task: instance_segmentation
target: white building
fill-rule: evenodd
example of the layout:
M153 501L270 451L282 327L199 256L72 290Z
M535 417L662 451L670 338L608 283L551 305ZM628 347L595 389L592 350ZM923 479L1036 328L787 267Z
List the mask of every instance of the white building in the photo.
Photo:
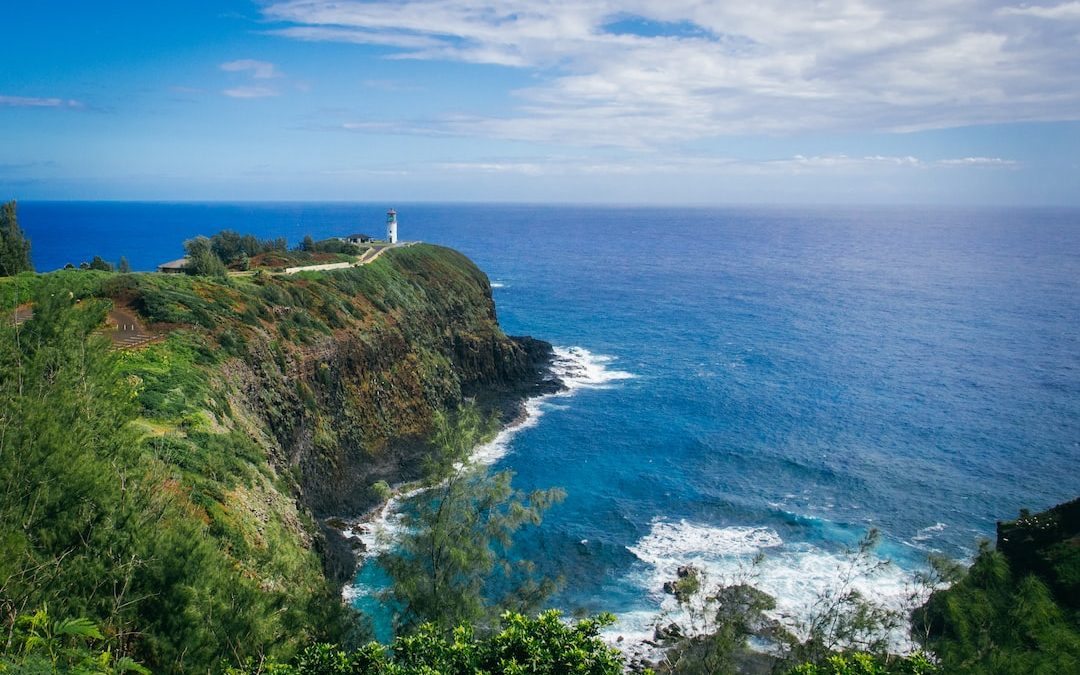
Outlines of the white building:
M392 244L397 243L397 215L395 209L390 209L387 213L387 241Z

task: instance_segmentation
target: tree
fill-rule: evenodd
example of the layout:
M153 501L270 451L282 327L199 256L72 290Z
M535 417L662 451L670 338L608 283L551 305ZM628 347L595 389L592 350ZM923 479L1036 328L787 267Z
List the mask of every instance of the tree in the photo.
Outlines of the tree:
M307 252L313 252L315 249L315 242L310 234L309 235L305 235L300 246L300 250Z
M223 262L213 251L211 245L211 240L203 236L198 236L193 239L187 240L184 244L188 259L188 263L184 268L184 272L191 275L223 277L227 276L227 271Z
M997 673L1004 674L1080 672L1080 630L1075 613L1065 609L1056 602L1045 581L1036 574L1017 574L1007 557L984 542L971 568L950 588L937 590L914 616L915 628L925 636L925 646L938 656L946 673ZM1074 561L1070 574L1075 578L1077 574Z
M798 628L807 638L801 642L793 644L789 655L796 663L805 662L818 663L840 650L855 650L886 657L890 644L890 635L905 624L905 618L901 612L886 607L862 595L856 587L858 581L871 578L890 565L891 561L878 559L873 554L881 539L880 532L872 527L854 549L846 550L846 564L840 568L839 584L826 589L816 599L809 618Z
M30 257L30 242L23 234L18 224L15 201L10 201L0 206L0 276L12 276L25 271L33 271L33 267Z
M164 463L160 450L144 446L130 423L139 412L141 379L123 373L124 356L110 349L109 340L98 333L109 303L87 297L78 302L70 288L71 274L38 278L33 317L20 326L0 324L0 672L5 672L5 652L19 651L23 635L30 635L34 644L62 636L51 619L38 629L21 619L46 606L52 617L84 617L99 627L117 664L128 655L161 672L217 672L224 657L236 662L250 655L292 656L295 646L316 639L337 639L347 619L335 592L310 576L295 589L268 590L247 574L194 510L198 507L184 490L176 490L178 467ZM225 441L205 435L189 447L217 457L228 453ZM26 657L47 664L52 656L35 650ZM204 476L193 475L205 485L215 484ZM53 649L66 648L62 637ZM200 504L214 508L204 496Z
M99 256L95 255L89 264L89 269L103 271L113 271L113 266L108 262Z
M527 524L539 525L543 512L565 495L560 489L532 491L529 495L511 488L512 472L491 473L468 462L467 454L484 435L480 415L473 406L460 409L453 420L444 415L436 416L435 451L430 464L431 476L445 476L422 493L404 516L404 523L390 550L378 560L394 581L390 596L401 607L396 624L407 629L428 621L447 631L461 623L490 623L507 608L522 611L533 608L554 589L554 582L536 578L534 567L527 561L511 561L507 555L514 533ZM491 581L496 567L502 573L496 584Z
M117 270L121 273L130 273L132 270L130 265L128 261L125 256L121 256L117 266Z

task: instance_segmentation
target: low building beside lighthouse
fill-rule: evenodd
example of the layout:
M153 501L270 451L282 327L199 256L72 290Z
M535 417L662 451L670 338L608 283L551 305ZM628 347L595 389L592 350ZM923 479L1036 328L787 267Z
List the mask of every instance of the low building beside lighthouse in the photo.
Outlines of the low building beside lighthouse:
M396 244L398 240L397 235L397 215L395 209L390 209L387 213L387 241L392 244Z

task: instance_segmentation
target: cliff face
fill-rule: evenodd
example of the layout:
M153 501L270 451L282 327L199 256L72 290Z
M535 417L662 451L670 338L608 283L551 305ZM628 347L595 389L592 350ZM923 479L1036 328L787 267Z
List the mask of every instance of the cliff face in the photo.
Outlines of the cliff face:
M2 431L0 511L0 626L10 628L16 616L45 606L59 618L86 617L100 625L116 655L134 655L158 672L214 672L247 659L290 658L306 643L343 640L357 626L340 601L340 582L355 570L350 550L320 516L356 514L375 501L371 484L417 476L435 413L475 396L482 406L512 414L525 396L557 385L545 379L548 344L505 336L498 325L487 279L469 260L449 249L419 245L391 250L363 268L288 276L260 273L222 279L158 274L122 274L73 270L21 277L0 285L0 296L34 299L34 317L19 326L0 325L0 424Z
M466 258L446 249L418 245L385 255L384 286L379 292L353 296L352 302L362 307L363 321L345 326L306 345L283 352L270 332L260 332L250 341L242 361L231 365L229 377L236 384L231 402L235 410L268 431L271 461L278 467L298 467L301 500L319 516L355 514L372 505L375 497L369 487L379 480L394 482L416 477L434 411L458 405L469 396L509 417L524 397L555 386L544 374L551 351L549 344L529 338L509 338L499 329L488 279Z
M353 570L353 558L336 533L318 523L327 515L358 515L377 500L372 485L378 481L396 482L418 477L435 411L454 408L468 398L510 420L525 397L558 387L546 373L552 347L532 338L510 338L499 328L488 278L468 259L452 250L423 244L391 250L365 267L291 277L260 275L232 279L226 284L203 278L126 275L107 280L102 291L116 303L136 310L152 327L170 331L164 342L130 355L130 377L138 379L151 444L165 441L182 449L168 457L195 455L211 444L221 460L239 465L238 471L250 477L243 492L221 490L219 474L207 467L179 465L194 487L210 478L212 491L223 495L204 508L212 530L220 525L227 539L252 539L273 520L289 532L276 546L319 551L330 577L343 581ZM261 576L267 564L256 557L247 561L252 575Z

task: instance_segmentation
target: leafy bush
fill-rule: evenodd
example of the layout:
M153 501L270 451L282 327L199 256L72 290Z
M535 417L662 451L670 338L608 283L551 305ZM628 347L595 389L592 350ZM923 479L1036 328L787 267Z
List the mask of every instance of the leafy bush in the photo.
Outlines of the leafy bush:
M410 636L397 638L389 648L373 643L352 652L327 644L310 645L291 663L247 663L244 667L229 669L230 675L269 673L277 675L411 675L425 673L444 675L473 675L480 673L495 675L617 675L623 673L624 665L620 652L606 645L598 636L600 630L615 619L610 614L569 624L563 622L557 611L548 611L534 618L515 613L505 613L501 619L501 631L479 638L469 624L456 627L449 636L433 624L425 624Z
M904 657L877 656L861 652L845 654L837 654L827 657L822 663L814 664L809 663L800 665L789 671L789 675L935 675L942 672L940 668L921 654Z
M1055 673L1080 672L1080 627L1075 613L1063 609L1056 601L1044 581L1034 574L1016 575L1007 557L984 544L971 567L963 577L949 588L935 592L915 616L915 627L926 636L925 646L940 658L945 673Z

